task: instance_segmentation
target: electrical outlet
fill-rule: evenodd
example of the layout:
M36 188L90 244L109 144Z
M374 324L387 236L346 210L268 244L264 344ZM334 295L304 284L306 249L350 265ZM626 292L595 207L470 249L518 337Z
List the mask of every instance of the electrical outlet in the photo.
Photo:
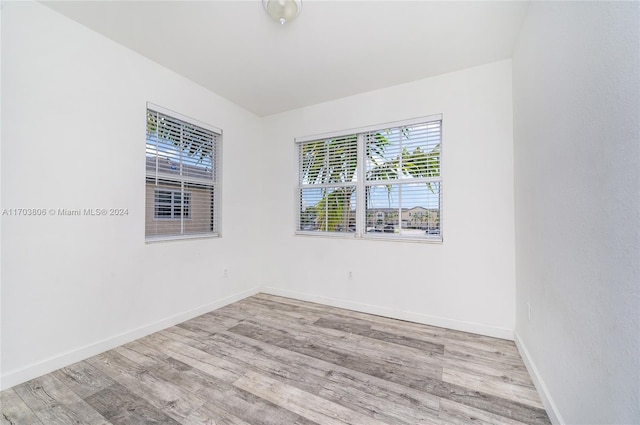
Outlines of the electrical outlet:
M352 271L349 271L348 274L348 279L351 280L353 279L353 275Z
M529 303L527 303L527 307L528 319L530 322L531 318L531 307Z
M226 278L228 277L228 269L224 269L224 272L223 277Z

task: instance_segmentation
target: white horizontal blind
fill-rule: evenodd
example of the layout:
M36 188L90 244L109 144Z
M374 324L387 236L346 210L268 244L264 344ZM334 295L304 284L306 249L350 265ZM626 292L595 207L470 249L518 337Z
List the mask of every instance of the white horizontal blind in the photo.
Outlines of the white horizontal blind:
M146 157L146 215L145 235L148 240L200 236L214 236L218 234L219 199L218 190L219 149L221 134L176 117L148 108L147 113Z
M422 238L441 240L440 222L441 184L440 164L441 154L441 120L427 122L385 129L364 134L366 157L366 175L365 182L366 204L366 231L368 235L386 237L392 235L403 237Z
M441 169L442 120L439 115L422 120L414 119L388 127L370 127L347 135L337 136L333 134L317 139L305 138L298 142L299 167L298 186L298 219L297 232L302 234L331 232L336 233L354 232L355 236L378 238L394 238L441 241L441 192L442 186Z
M299 162L299 210L298 231L327 232L346 232L355 231L356 221L357 142L357 135L348 135L339 137L310 141L298 144Z

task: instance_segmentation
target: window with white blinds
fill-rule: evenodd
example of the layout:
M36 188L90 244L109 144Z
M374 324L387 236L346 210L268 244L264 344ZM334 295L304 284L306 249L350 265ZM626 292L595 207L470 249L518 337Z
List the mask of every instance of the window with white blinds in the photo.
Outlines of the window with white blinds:
M441 222L441 200L442 180L441 175L442 119L440 115L411 120L389 126L377 126L353 131L345 134L297 139L299 167L298 188L298 234L341 234L360 238L405 239L432 241L442 241Z
M219 221L220 199L218 183L220 158L221 130L195 121L172 112L167 112L153 105L147 105L146 160L146 204L145 235L147 241L209 236L219 236Z
M300 170L300 223L299 230L330 232L344 232L355 231L356 215L356 205L355 201L357 165L357 136L353 135L346 136L308 142L300 144L299 148L301 165Z

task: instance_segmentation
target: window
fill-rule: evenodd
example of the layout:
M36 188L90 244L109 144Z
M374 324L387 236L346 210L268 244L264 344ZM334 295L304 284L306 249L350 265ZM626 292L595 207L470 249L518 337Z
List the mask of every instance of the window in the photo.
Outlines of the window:
M432 241L442 241L441 224L441 125L442 121L439 115L386 126L380 126L343 133L296 139L299 159L298 198L299 208L297 234L309 234L342 235L363 238L406 239Z
M155 190L155 218L160 219L164 218L169 219L173 219L190 218L189 208L190 204L190 193L173 190Z
M146 217L145 234L147 241L208 236L219 236L219 228L220 192L218 183L220 163L221 130L215 128L150 104L147 109L146 155L145 161L146 173L145 181L146 189Z
M301 183L300 192L301 209L300 214L300 230L313 230L329 232L347 232L351 230L355 231L356 209L355 197L356 191L357 151L357 136L352 135L324 140L317 140L307 143L300 144L301 168L300 179Z

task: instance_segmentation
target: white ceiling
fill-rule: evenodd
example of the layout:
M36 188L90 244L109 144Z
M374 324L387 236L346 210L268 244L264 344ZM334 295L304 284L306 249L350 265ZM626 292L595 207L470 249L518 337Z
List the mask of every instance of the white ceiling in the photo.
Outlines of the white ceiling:
M254 113L263 116L495 61L509 58L529 3L520 1L472 2L438 1L352 1L304 0L300 14L295 20L283 26L269 18L259 0L228 1L45 1L47 6L65 15L192 80Z

